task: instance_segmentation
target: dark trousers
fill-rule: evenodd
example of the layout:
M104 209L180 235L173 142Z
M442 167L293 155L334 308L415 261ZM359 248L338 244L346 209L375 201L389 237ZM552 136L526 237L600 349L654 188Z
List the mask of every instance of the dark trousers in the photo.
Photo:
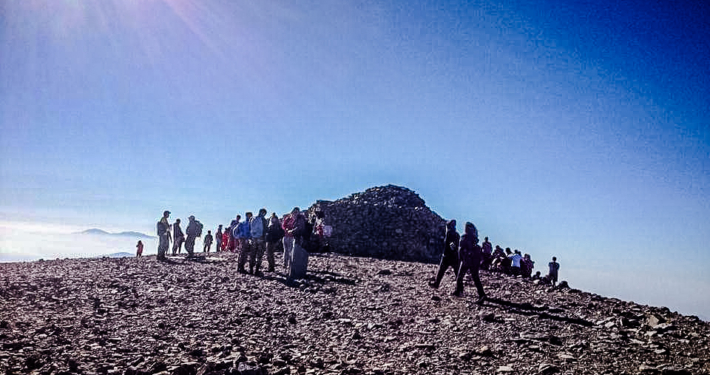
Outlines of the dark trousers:
M463 280L467 272L470 271L473 280L475 285L478 292L479 297L485 297L485 295L482 284L480 280L479 273L479 269L478 265L472 265L462 261L457 277L457 284L456 293L458 294L463 292Z
M447 254L445 253L442 257L439 268L434 285L434 286L438 287L445 274L449 267L453 268L454 274L458 276L459 262L457 254Z

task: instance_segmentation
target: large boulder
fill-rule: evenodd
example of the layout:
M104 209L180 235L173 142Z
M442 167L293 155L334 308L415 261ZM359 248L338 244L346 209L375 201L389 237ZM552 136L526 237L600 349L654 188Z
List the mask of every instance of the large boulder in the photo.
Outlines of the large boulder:
M403 187L389 185L381 187L374 187L335 201L319 200L309 208L309 216L318 211L324 212L327 224L334 228L329 243L332 251L349 255L373 257L387 259L427 262L438 262L443 244L445 233L445 220L427 207L424 201L413 191Z

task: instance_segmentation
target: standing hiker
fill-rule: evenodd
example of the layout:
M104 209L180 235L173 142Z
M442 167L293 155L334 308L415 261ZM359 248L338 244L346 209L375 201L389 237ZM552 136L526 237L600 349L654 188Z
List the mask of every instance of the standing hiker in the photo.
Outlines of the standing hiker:
M259 210L259 211L257 216L251 219L250 224L252 248L252 252L250 260L250 272L258 276L263 275L260 271L262 260L265 250L266 245L265 240L268 224L267 220L265 217L267 210L263 208Z
M556 257L552 257L552 262L548 263L549 268L549 272L548 277L550 280L553 286L556 285L558 278L558 271L560 267L560 264L556 262Z
M266 244L266 251L268 267L268 272L275 272L275 259L274 254L277 246L284 236L284 232L281 226L279 219L273 212L270 218L268 226L266 230L266 234L265 238Z
M141 240L139 240L136 246L137 250L136 256L138 257L142 257L143 250L144 246Z
M188 225L186 229L187 238L185 242L185 247L188 253L189 258L194 256L194 250L195 242L196 238L201 236L203 226L200 222L196 220L194 215L189 216L189 221Z
M252 247L249 241L251 239L250 222L252 216L252 212L246 212L244 221L238 223L233 233L235 238L239 243L241 247L238 257L238 272L242 273L246 273L245 266L248 257L252 251Z
M158 222L156 226L157 228L157 234L159 238L159 242L157 260L165 260L167 251L169 247L170 237L170 233L169 231L170 225L168 221L168 217L170 216L170 211L165 210L163 216Z
M204 239L204 241L203 252L209 254L212 242L213 242L213 237L210 230L208 230L208 232Z
M214 237L215 237L216 250L214 251L219 252L220 252L222 247L222 239L223 235L222 230L223 225L219 225L218 228L217 232L216 232Z
M185 239L183 232L180 226L181 221L178 217L173 225L173 242L172 255L180 254L182 245Z

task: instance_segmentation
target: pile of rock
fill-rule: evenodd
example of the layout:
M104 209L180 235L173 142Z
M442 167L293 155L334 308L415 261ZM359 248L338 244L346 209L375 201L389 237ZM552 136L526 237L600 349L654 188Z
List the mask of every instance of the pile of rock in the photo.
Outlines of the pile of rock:
M329 243L332 251L350 255L376 257L374 258L428 262L438 262L445 235L445 220L429 209L419 195L407 188L391 185L369 188L365 192L352 194L348 197L334 201L319 200L309 208L309 216L320 210L325 213L327 223L333 227L333 233Z

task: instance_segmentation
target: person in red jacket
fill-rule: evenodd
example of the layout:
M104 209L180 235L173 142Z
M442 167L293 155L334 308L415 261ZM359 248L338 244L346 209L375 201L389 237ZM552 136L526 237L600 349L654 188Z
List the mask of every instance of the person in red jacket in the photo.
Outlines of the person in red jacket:
M229 237L229 232L228 230L224 230L224 231L222 234L221 251L224 252L227 250L229 242L230 236Z
M144 246L141 240L139 240L136 246L137 250L137 257L142 257L142 254Z

